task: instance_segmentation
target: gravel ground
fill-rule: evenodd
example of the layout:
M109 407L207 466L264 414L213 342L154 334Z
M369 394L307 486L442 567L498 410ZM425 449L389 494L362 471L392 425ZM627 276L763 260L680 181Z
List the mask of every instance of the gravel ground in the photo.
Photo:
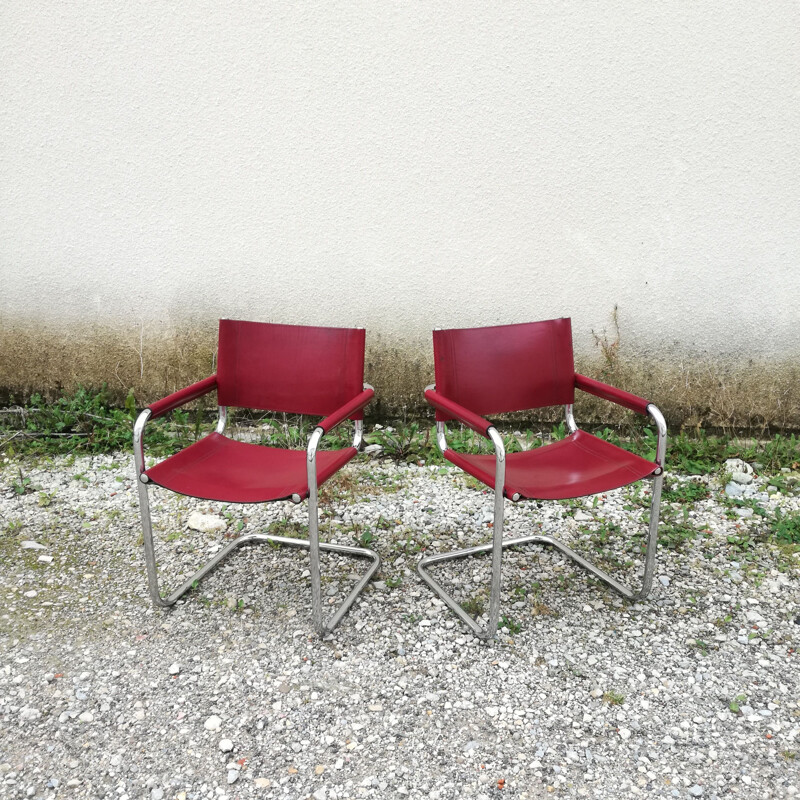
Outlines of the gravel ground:
M800 795L799 558L769 540L765 525L776 509L800 509L800 497L764 493L768 481L756 476L751 508L734 508L715 478L709 496L688 504L665 503L665 534L675 549L659 548L657 585L647 602L628 604L550 549L530 547L504 555L504 627L493 644L481 643L418 581L414 566L423 553L489 540L492 498L454 469L395 464L362 456L325 487L324 538L348 543L372 535L384 567L333 635L321 641L312 632L305 553L262 546L241 549L171 611L155 611L148 600L132 466L128 455L5 461L0 474L0 796L54 798L377 798L702 797L784 798ZM635 583L646 492L627 489L578 502L508 505L507 532L512 536L536 528L558 535ZM153 491L160 565L172 584L238 530L289 531L303 523L306 505L279 504L227 508ZM439 566L437 574L478 612L486 597L488 558ZM362 562L324 556L325 595L332 604L342 596ZM227 529L214 535L187 530L186 520L193 510L222 517ZM674 491L690 480L672 478Z

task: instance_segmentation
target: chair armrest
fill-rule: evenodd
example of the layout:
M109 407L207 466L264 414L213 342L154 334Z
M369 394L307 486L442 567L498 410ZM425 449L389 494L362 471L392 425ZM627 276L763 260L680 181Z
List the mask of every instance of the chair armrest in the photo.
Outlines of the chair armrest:
M363 408L371 401L374 396L374 390L371 388L367 388L354 398L326 417L318 423L317 427L322 428L324 433L326 433L334 428L347 418Z
M151 413L150 418L154 419L164 415L170 411L204 395L216 388L217 382L216 374L190 386L173 393L166 397L153 403L148 407Z
M588 393L622 406L643 415L648 415L649 401L628 392L576 373L575 378L575 387Z
M487 438L491 438L488 432L492 425L489 421L432 389L425 390L425 398L434 408L456 418L476 432Z

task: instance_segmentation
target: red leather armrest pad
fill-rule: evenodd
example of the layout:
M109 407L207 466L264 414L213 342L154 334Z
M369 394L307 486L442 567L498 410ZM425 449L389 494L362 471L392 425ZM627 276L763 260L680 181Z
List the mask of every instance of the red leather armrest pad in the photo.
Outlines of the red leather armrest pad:
M345 419L354 415L370 402L374 395L374 389L364 389L360 394L325 418L317 426L322 427L325 432L327 432L339 424ZM364 415L358 415L359 419Z
M478 433L488 438L487 430L493 425L484 418L433 390L426 390L425 396L428 402L438 410L443 412L451 418L454 417Z
M649 401L623 390L618 389L601 382L576 373L575 378L575 385L578 389L610 401L646 416Z
M217 382L216 374L190 386L173 393L147 407L151 410L151 419L157 418L176 408L181 406L208 393L216 388Z

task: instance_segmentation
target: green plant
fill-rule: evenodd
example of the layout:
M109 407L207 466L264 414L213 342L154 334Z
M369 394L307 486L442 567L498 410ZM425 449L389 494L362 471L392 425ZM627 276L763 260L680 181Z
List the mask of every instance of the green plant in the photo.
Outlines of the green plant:
M465 600L461 605L465 612L471 616L476 617L483 613L484 609L484 601L478 595Z
M744 694L738 694L729 704L729 709L734 713L739 714L741 713L740 706L746 704L747 700L747 696Z
M681 550L686 543L698 537L699 531L692 527L688 520L689 511L688 507L683 507L681 518L679 519L666 514L658 529L658 541L659 545L669 549L677 551Z
M733 548L741 553L747 552L755 547L755 541L751 536L743 534L743 535L727 535L727 541Z
M74 394L63 396L48 404L40 394L33 394L18 415L1 415L0 420L0 448L15 453L105 453L130 449L131 430L136 414L135 401L132 391L128 393L123 409L112 406L108 386L104 384L98 392L80 386ZM178 424L174 424L163 418L148 425L147 440L148 452L157 455L169 454L191 443Z
M602 700L610 705L622 705L625 700L625 696L620 693L613 690L609 690L603 693Z
M673 480L667 480L662 491L662 500L665 502L694 503L709 497L710 493L708 486L700 481L692 480L679 483Z
M14 480L12 483L12 487L17 495L22 495L32 490L31 481L29 477L23 475L21 468L18 471L18 480Z
M503 615L498 623L498 629L506 628L511 634L518 634L522 629L522 625L511 617Z
M23 522L19 519L12 519L7 522L5 529L6 532L10 534L14 534L19 531L23 528Z
M396 576L391 576L386 578L385 581L386 586L390 588L395 588L402 583L402 576L398 575Z
M273 522L268 527L268 534L275 536L281 536L295 538L304 536L306 532L306 527L298 522L292 522L285 519Z
M772 528L773 536L779 541L800 544L800 512L796 512L784 514L779 507L775 512L775 522Z
M362 529L360 525L354 524L352 528L352 532L354 536L354 540L357 545L366 549L372 543L375 537L370 528L366 526Z
M387 426L376 429L371 436L374 442L382 446L384 454L393 460L405 462L416 461L431 455L427 452L430 440L430 430L426 429L424 435L420 435L420 425L415 422L408 424L401 424L396 427Z
M707 656L709 651L709 645L704 641L698 638L697 637L692 645L696 649L704 656Z

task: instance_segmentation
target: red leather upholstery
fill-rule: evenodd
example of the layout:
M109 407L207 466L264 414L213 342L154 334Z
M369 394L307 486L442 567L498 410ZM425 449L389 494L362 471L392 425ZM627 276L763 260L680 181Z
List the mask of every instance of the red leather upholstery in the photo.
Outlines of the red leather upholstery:
M429 403L434 406L437 410L446 414L448 419L455 418L483 436L486 436L491 423L482 417L472 412L449 399L438 392L430 390L425 390L425 396Z
M364 329L354 329L285 325L227 320L220 320L217 379L219 405L323 416L330 414L361 393L363 389L365 334ZM363 419L363 412L357 409L352 415L352 419Z
M180 406L185 404L212 391L217 385L216 374L209 377L190 386L180 390L150 405L151 415L151 419L157 418Z
M540 322L469 329L438 330L433 332L434 355L437 392L475 413L485 416L493 414L571 403L574 399L574 368L570 319L563 318ZM445 421L453 417L437 407L436 420Z
M508 498L517 493L522 497L536 499L564 499L605 492L632 483L650 475L657 469L658 465L581 430L560 441L525 452L507 455L504 493ZM465 454L448 449L443 453L448 460L492 488L495 484L495 455Z
M578 389L615 403L643 415L647 415L647 408L649 401L625 391L576 373L575 378L575 385Z
M282 325L221 320L219 331L218 374L178 392L150 406L154 418L217 387L218 404L326 416L319 424L326 432L347 418L363 419L363 408L374 395L373 389L363 390L365 330ZM151 482L181 494L223 502L255 503L308 495L306 451L283 450L236 441L214 432L184 450L168 458L145 472ZM322 483L351 459L358 452L351 447L340 450L316 452L318 484Z
M222 502L253 503L284 499L296 494L302 499L308 496L306 451L278 449L235 441L217 433L213 433L149 469L145 473L153 483L184 495ZM317 451L317 476L320 485L357 454L354 447L333 451Z

